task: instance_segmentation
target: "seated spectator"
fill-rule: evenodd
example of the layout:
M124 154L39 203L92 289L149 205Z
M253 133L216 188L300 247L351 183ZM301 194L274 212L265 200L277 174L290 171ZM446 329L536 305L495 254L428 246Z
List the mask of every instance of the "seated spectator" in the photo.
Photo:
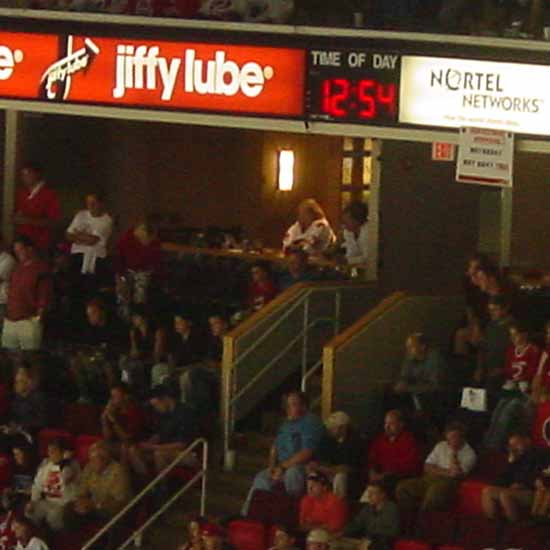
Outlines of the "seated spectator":
M114 315L110 315L106 306L102 300L97 298L89 301L86 307L86 322L83 329L78 336L77 341L80 345L91 347L105 346L108 349L118 351L121 347L123 340L123 328Z
M198 422L195 411L188 406L177 401L167 387L158 386L151 391L149 402L159 416L155 431L149 439L131 447L129 454L130 462L137 473L144 475L151 473L151 465L155 473L159 473L171 463L198 435ZM194 456L188 456L186 461L182 461L182 465L195 465L196 461Z
M304 494L305 484L306 466L316 455L324 431L324 427L320 419L308 410L307 398L302 392L294 391L286 395L283 400L286 418L279 430L269 456L269 467L257 474L242 510L242 515L246 516L255 490L271 491L276 485L283 484L287 493L294 497L300 497Z
M393 540L400 535L400 517L397 505L389 499L388 490L384 483L374 481L369 483L361 501L366 504L359 512L352 521L347 524L343 532L344 537L368 539L370 550L392 550Z
M335 235L327 219L323 210L316 200L312 199L306 199L299 204L298 211L298 219L287 231L283 240L283 251L285 252L289 249L303 249L307 254L314 255L320 255L334 243L336 239Z
M247 303L247 308L253 311L258 311L277 296L277 288L275 284L270 270L267 264L259 263L252 266L251 271L251 282L249 287Z
M225 530L219 525L212 523L206 523L201 526L202 546L203 550L230 550L231 546L227 543L226 538L227 536Z
M189 315L183 312L179 312L174 315L173 332L168 341L168 351L170 358L172 364L178 367L183 367L201 360L204 356L205 350L205 343L203 335L199 329L195 327Z
M17 543L16 550L49 550L49 548L43 540L34 535L34 528L30 520L21 516L16 516L13 521L13 529Z
M132 495L130 478L125 467L113 460L108 446L104 441L99 441L90 447L89 454L89 461L82 473L77 494L77 498L65 507L64 520L65 527L70 530L77 530L87 523L97 521L107 521L116 515L129 501Z
M31 495L32 487L36 470L36 460L33 448L27 443L19 443L14 446L12 451L13 459L13 479L12 486L3 490L11 496L9 497L14 504L16 509L22 508L22 504L27 502Z
M367 222L368 216L368 206L364 203L360 201L351 201L343 211L342 220L342 224L344 228L343 234L346 260L349 265L366 267L368 255L368 226Z
M2 504L7 511L7 514L0 519L0 549L5 550L15 550L17 542L13 528L13 524L15 517L15 512L11 505Z
M418 476L422 469L422 452L420 446L411 432L405 429L405 425L402 413L398 410L392 410L386 413L384 424L384 432L376 437L369 447L368 456L368 477L370 481L382 481L389 487L394 487L398 481L406 478Z
M222 314L214 314L209 317L208 321L210 332L207 344L207 358L211 363L218 364L221 362L223 354L223 339L229 328L229 322Z
M201 522L199 518L193 518L188 521L187 527L187 541L177 549L180 550L202 550L202 543Z
M47 425L47 401L45 395L38 389L36 381L27 368L19 368L16 373L14 381L14 395L9 409L8 418L9 424L2 429L4 435L3 442L4 446L12 444L19 437L24 437L30 444L34 437L39 430Z
M460 481L471 472L476 462L476 453L465 440L465 431L463 426L457 423L447 425L445 432L445 440L436 445L425 462L423 477L402 481L397 485L396 494L398 505L403 512L413 512L419 508L424 511L437 511L447 508L455 498Z
M402 367L399 379L393 388L393 396L389 399L394 408L406 410L429 412L434 416L438 415L441 404L441 394L443 387L443 381L447 369L445 361L439 351L431 346L423 333L413 333L406 339L406 357Z
M328 550L329 546L330 536L326 530L322 529L313 529L308 535L306 539L306 550Z
M112 387L110 393L111 397L104 410L101 416L102 432L104 440L108 442L113 449L115 454L124 465L128 462L128 449L139 441L144 432L145 424L145 418L144 413L139 405L131 396L129 387L123 382Z
M487 518L496 519L500 511L509 522L517 522L520 516L520 509L529 510L533 504L535 480L543 465L541 454L537 449L533 448L530 438L521 434L513 434L508 441L508 464L506 469L494 485L484 488L482 495L482 504L484 513Z
M524 324L516 322L510 325L509 331L511 343L508 349L503 374L504 383L502 387L497 405L493 412L484 443L487 448L502 449L511 433L527 431L529 399L528 395L531 389L531 384L539 366L540 354L539 348L530 342L528 329Z
M166 351L166 331L146 313L143 306L137 305L132 308L131 315L131 325L129 331L130 351L128 356L122 356L120 362L121 377L122 381L129 384L138 395L144 395L149 387L150 369L165 357Z
M331 492L331 482L325 475L320 472L316 472L308 475L307 480L307 494L302 497L300 504L300 512L299 523L301 531L309 531L316 528L322 528L333 534L342 530L348 519L348 509L345 500Z
M351 419L346 413L339 411L331 414L325 423L326 431L321 441L318 454L318 462L309 462L308 467L309 472L319 471L332 480L333 492L340 497L346 498L348 493L348 481L350 476L357 474L360 459L361 443L351 425Z
M298 547L296 545L296 541L297 537L287 528L281 525L275 525L274 528L274 533L273 546L268 550L298 550Z
M550 320L545 325L544 335L545 337L545 348L541 354L539 363L536 375L533 381L532 392L533 401L540 403L550 400Z
M534 485L535 489L531 511L531 515L536 518L545 522L550 519L550 466L540 472L535 480L535 484Z
M298 283L312 281L316 279L316 273L309 265L308 255L301 249L291 250L287 253L286 267L286 272L281 275L279 282L279 287L281 290L285 290Z
M496 389L502 385L502 375L506 360L506 355L510 342L510 335L509 330L511 325L514 321L509 310L509 305L502 296L496 296L489 299L488 310L490 320L485 329L483 339L480 343L480 348L478 362L478 367L474 375L474 382L478 384L483 384L491 394L495 393Z
M496 296L504 294L505 288L498 269L490 264L486 264L479 267L476 275L480 290L490 298Z
M78 463L67 454L63 444L60 440L53 440L48 445L48 455L39 466L32 488L31 499L25 509L25 513L37 527L44 521L54 532L63 529L63 518L64 508L67 504L75 499L77 495L80 470Z

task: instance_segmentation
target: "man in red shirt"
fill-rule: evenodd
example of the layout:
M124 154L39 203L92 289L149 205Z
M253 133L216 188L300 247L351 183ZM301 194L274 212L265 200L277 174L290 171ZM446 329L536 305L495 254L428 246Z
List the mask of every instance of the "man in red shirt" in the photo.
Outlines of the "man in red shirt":
M18 236L14 242L14 252L18 262L11 275L7 301L6 314L2 336L2 346L8 349L35 350L40 349L42 340L43 324L43 316L51 300L52 290L50 275L48 265L37 257L34 245L27 236Z
M336 533L342 530L347 522L348 518L348 508L345 500L331 492L331 483L323 473L319 472L308 474L307 483L307 494L301 499L300 506L300 530L307 531L318 528L326 529L329 533Z
M40 251L47 251L51 244L52 230L61 217L60 204L56 193L45 184L40 166L28 162L21 170L21 179L24 187L17 189L15 201L15 211L13 220L17 234L29 237Z
M399 410L391 410L385 415L384 432L376 437L370 446L368 453L368 477L371 481L384 480L394 485L400 479L417 476L422 472L423 460L421 448L412 433L406 430L402 415Z

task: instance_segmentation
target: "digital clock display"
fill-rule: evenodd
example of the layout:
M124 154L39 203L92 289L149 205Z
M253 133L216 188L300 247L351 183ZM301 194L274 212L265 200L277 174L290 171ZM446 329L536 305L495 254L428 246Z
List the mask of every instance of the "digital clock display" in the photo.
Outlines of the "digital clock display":
M400 56L393 54L346 50L311 50L309 54L308 111L310 119L317 120L340 121L373 124L397 124L398 114L400 64Z

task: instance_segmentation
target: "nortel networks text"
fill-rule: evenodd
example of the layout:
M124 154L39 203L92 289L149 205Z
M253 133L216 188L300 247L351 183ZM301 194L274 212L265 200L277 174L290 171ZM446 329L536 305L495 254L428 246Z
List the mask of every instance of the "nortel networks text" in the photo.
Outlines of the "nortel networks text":
M73 35L57 37L16 33L0 33L0 96L34 98L39 88L38 98L53 101L104 103L130 106L247 112L289 116L299 116L303 114L305 67L305 51L299 49L170 42L126 40ZM39 36L48 38L47 48L38 47Z

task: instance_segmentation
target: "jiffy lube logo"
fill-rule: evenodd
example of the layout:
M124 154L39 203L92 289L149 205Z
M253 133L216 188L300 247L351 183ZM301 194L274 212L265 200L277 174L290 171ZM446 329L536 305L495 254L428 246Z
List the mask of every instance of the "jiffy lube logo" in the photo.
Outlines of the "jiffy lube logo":
M159 46L134 45L118 45L116 52L115 84L111 93L115 99L124 98L128 90L159 90L162 101L170 101L173 97L179 79L184 93L204 95L214 95L230 97L241 94L249 98L257 98L262 92L267 82L275 76L275 69L269 65L262 66L258 62L250 61L240 64L230 58L225 50L218 48L210 58L201 58L195 48L186 48L182 57L166 57L161 55Z
M0 80L7 80L13 75L15 68L16 64L23 61L24 55L21 49L17 49L11 50L8 46L4 45L0 45Z

